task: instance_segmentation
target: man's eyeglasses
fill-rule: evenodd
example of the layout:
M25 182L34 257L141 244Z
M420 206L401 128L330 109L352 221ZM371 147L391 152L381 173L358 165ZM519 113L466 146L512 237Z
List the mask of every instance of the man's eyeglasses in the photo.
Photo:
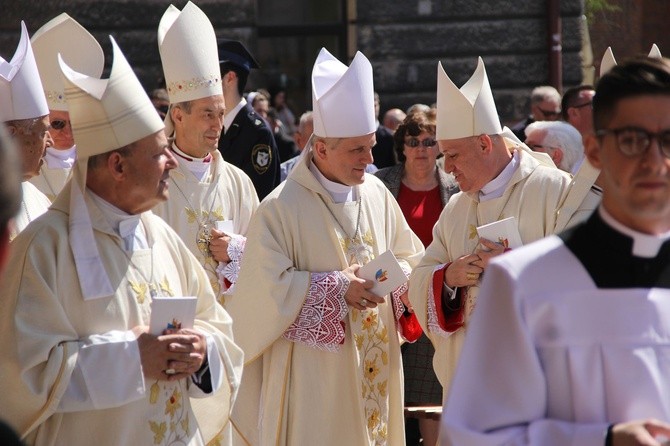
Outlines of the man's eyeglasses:
M589 106L590 107L592 107L593 104L592 101L590 101L582 104L570 106L570 108L577 108L577 109Z
M51 129L60 130L64 129L66 125L70 124L70 122L69 121L61 120L54 120L50 122Z
M632 127L624 127L626 128L600 130L596 132L597 136L602 137L610 134L614 135L618 150L624 155L628 157L636 157L644 154L649 150L652 140L656 139L661 151L666 158L670 158L670 130L666 130L662 132L658 133L649 132L643 129Z
M435 146L437 142L436 140L431 138L427 138L423 140L419 140L418 138L411 138L405 141L405 145L410 146L408 147L414 148L419 147L417 146L422 145L427 148Z
M557 117L561 114L561 110L555 111L557 110L545 110L541 108L538 105L538 110L546 117Z

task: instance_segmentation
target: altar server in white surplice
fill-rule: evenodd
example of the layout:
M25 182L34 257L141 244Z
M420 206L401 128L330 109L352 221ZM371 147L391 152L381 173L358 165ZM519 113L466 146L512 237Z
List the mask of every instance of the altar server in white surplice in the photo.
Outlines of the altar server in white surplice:
M405 284L386 296L377 296L368 291L374 282L357 278L357 268L390 249L408 275L423 253L422 244L408 226L397 203L382 182L364 170L373 161L371 150L375 143L375 124L372 64L359 51L348 68L322 48L312 71L314 137L285 181L263 200L251 223L237 288L225 305L235 321L235 336L248 358L240 394L231 419L241 442L257 445L404 445L403 378L397 322L404 312Z
M439 64L438 69L437 112L436 136L441 150L445 157L445 170L454 175L462 192L451 197L433 230L433 240L420 264L413 272L410 289L410 299L423 328L435 346L434 367L446 395L475 303L481 276L491 258L504 252L507 248L496 240L480 239L476 227L514 216L521 240L525 244L551 234L555 231L556 213L570 182L570 175L557 169L547 154L534 152L517 140L507 128L501 128L491 90L483 62L480 58L475 72L461 89L455 86Z
M71 178L48 212L35 221L14 240L8 270L2 283L4 311L0 313L0 358L0 393L3 399L2 414L30 445L177 445L202 445L206 443L190 405L190 397L205 398L223 391L228 402L210 417L223 429L241 376L242 353L232 340L231 318L217 302L203 269L178 236L164 221L148 210L168 196L169 171L177 166L163 131L164 126L118 46L112 39L113 62L109 79L97 79L74 71L59 58L78 154ZM197 296L197 304L194 329L165 330L159 337L148 333L152 302L155 296Z
M46 211L50 204L50 200L32 184L28 180L40 174L40 170L47 145L51 140L48 133L49 125L49 111L26 27L22 21L20 41L14 55L9 62L0 55L0 121L4 123L21 156L23 180L22 184L23 196L20 210L10 230L10 241L31 222Z
M32 37L31 41L49 110L50 129L53 145L46 149L45 161L40 170L40 175L29 180L52 201L65 185L76 158L76 149L64 91L64 86L58 62L58 53L68 65L78 72L97 78L101 76L104 66L104 56L102 48L91 34L66 13L62 13L42 26Z
M170 172L173 188L168 200L155 208L155 213L164 218L179 235L206 270L210 283L223 304L223 293L232 288L237 278L241 258L246 240L245 236L252 215L259 203L252 181L242 170L224 161L216 147L222 130L225 107L218 61L218 50L214 30L207 16L194 4L190 2L181 11L171 5L162 17L158 31L158 42L171 106L166 119L166 135L174 138L171 149L179 162L179 167ZM227 221L228 228L216 228Z
M585 138L587 159L602 172L603 197L601 206L585 223L507 254L489 265L442 420L444 445L663 445L670 436L670 360L670 106L670 59L637 58L614 67L599 80L593 102L595 134Z

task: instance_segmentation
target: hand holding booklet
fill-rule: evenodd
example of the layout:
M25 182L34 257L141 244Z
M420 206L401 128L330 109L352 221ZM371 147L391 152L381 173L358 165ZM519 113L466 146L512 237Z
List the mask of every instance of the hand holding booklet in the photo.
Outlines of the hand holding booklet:
M359 269L357 275L361 278L373 281L374 285L369 291L376 295L382 297L390 293L407 281L407 277L398 262L393 253L389 250L380 255Z
M197 297L173 297L157 296L152 299L151 308L150 333L154 335L161 335L165 329L172 329L193 328L196 310Z
M518 227L517 222L515 217L510 217L505 219L477 227L477 231L480 237L501 244L506 248L515 248L523 246Z

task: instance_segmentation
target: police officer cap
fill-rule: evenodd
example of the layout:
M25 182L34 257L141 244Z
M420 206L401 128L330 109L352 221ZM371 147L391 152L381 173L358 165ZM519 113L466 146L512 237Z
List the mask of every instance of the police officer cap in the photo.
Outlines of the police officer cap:
M234 40L226 39L222 39L218 41L219 63L230 62L248 71L255 69L260 68L258 63L241 42Z

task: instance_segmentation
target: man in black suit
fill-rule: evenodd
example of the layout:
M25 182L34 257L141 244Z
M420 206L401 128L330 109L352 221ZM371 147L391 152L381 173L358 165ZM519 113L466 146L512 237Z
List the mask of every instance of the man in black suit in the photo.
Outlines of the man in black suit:
M224 132L220 138L218 148L225 160L241 169L250 177L261 200L279 184L279 155L272 131L262 117L258 115L242 96L251 69L259 68L258 64L241 42L232 40L220 40L219 45L219 54L225 104L228 111L224 119Z
M380 110L380 103L379 96L375 91L374 95L375 115L377 119L377 129L375 133L376 137L376 145L372 147L373 162L376 167L380 169L393 166L397 163L394 147L393 134L388 128L379 123L378 119Z

